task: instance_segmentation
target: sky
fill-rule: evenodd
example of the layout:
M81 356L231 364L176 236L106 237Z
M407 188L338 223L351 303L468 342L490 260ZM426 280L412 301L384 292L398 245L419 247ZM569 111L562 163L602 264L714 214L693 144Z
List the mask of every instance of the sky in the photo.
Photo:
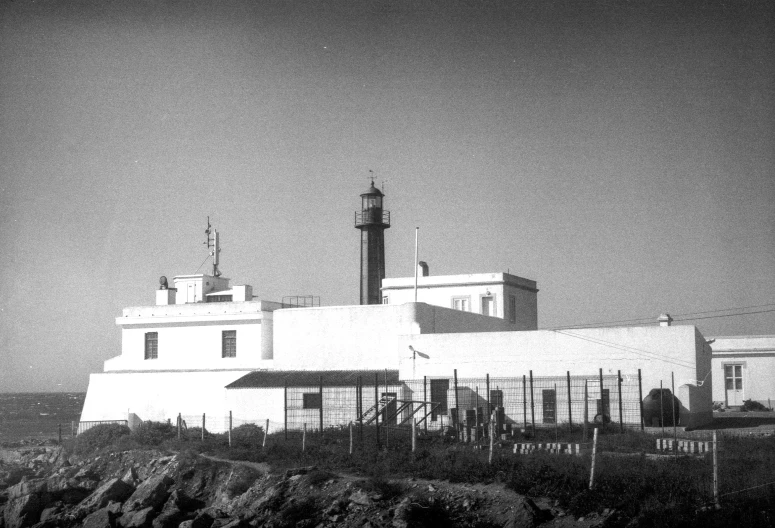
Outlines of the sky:
M506 271L538 282L539 328L653 319L666 311L682 324L695 324L705 336L775 334L775 8L771 2L673 2L313 1L118 1L2 0L0 10L0 391L84 391L90 372L102 372L102 361L120 354L120 331L114 322L125 306L153 305L160 278L209 270L204 231L208 217L221 236L221 271L236 284L251 284L258 298L278 301L288 295L318 295L325 306L359 303L359 233L352 221L373 170L393 222L385 237L387 277L413 276L415 226L419 228L419 253L434 275Z

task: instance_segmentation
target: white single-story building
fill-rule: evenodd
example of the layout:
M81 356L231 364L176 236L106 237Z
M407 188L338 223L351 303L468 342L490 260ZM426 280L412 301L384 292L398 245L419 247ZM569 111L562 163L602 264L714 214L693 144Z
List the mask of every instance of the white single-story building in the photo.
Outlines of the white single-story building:
M720 403L727 407L741 406L745 400L755 400L771 409L775 400L775 336L768 335L758 336L722 336L709 338L712 350L712 371L713 401Z

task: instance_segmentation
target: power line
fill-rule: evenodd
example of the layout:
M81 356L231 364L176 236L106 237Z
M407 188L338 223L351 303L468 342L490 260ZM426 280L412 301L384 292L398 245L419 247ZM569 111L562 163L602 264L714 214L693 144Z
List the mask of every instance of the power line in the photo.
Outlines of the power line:
M572 329L591 328L595 327L616 325L621 326L646 326L658 323L653 317L642 317L632 319L581 324L575 325L567 325L545 328L541 328L541 330L551 330ZM692 315L698 315L736 310L745 310L771 306L775 306L774 302L765 304L713 310L675 314L675 317L680 317ZM752 312L744 312L736 314L724 314L715 316L701 317L683 317L680 321L691 320L696 320L754 314L771 312L775 309ZM680 319L673 319L676 321Z
M681 319L677 321L700 320L705 319L718 318L738 316L745 315L750 315L764 313L775 312L775 308L770 310L764 310L752 312L747 312L732 314L728 314L712 316L698 317L693 317Z

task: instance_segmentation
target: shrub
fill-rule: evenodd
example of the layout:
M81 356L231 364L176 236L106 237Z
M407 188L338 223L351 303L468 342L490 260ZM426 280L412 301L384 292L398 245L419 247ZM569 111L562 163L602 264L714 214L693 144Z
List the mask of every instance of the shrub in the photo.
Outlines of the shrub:
M163 422L159 422L145 421L133 432L132 436L139 444L149 446L160 446L164 441L176 438L177 434L176 427L169 423Z
M251 449L254 448L260 448L263 442L264 432L263 428L254 424L244 424L232 429L231 435L232 447Z
M74 450L76 454L84 454L113 445L118 439L131 433L130 429L126 425L116 424L101 424L90 428L76 437L75 446Z
M771 410L759 402L750 399L748 400L744 400L741 409L743 411L749 412L750 411L769 411Z
M374 476L366 480L359 481L356 485L365 491L380 494L384 500L390 500L402 494L405 488L401 485L402 484L390 482L382 476Z

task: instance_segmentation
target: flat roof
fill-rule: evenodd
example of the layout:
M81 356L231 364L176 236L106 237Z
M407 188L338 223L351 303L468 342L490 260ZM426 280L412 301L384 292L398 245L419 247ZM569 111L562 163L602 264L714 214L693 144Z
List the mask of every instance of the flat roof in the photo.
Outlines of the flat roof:
M482 285L501 284L505 284L530 291L538 292L536 282L531 280L507 273L499 272L497 273L483 273L473 274L422 276L418 277L418 287L436 287ZM382 290L414 288L414 276L411 277L385 278L382 282Z
M398 385L399 381L398 370L311 370L307 371L297 370L260 370L249 373L226 386L227 389L255 388L307 387L319 387L322 378L323 386L331 387L348 386L356 386L359 376L365 386L372 386L376 375L380 384Z

